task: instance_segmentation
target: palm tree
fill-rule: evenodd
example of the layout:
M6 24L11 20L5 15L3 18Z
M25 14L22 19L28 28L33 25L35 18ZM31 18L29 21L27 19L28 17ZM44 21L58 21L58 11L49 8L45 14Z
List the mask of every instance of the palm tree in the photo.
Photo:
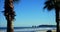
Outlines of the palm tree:
M4 10L5 9L3 12L4 12L4 15L7 21L7 32L14 32L13 29L13 21L15 18L15 13L13 3L15 0L5 0Z
M60 0L47 0L45 3L44 9L47 8L49 12L50 11L53 9L55 9L56 17L57 28L57 32L59 32L59 17L60 5Z

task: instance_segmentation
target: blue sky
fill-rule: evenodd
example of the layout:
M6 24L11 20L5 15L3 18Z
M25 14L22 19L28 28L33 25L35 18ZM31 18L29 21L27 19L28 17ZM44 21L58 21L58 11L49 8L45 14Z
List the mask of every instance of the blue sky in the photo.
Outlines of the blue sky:
M48 25L56 25L55 18L55 14L54 10L53 10L49 12L48 11L46 8L45 10L43 9L45 0L21 0L21 2L15 3L14 4L14 11L16 12L16 16L15 19L17 20L14 20L14 25L15 27L26 26L36 26L34 25L38 26L36 25L43 25L41 24L45 25L47 24ZM0 0L0 27L6 27L7 22L2 12L1 14L1 11L4 11L4 0Z

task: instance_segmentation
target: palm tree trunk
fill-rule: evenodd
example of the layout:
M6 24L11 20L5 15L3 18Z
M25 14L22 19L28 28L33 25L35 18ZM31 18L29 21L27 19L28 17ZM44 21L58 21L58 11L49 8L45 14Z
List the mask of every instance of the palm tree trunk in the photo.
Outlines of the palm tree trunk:
M4 9L5 7L4 16L6 17L7 23L7 32L14 32L13 29L13 24L12 26L13 22L12 24L14 18L14 14L13 11L14 13L13 8L14 8L13 5L13 0L5 0L5 4Z
M56 32L59 32L59 10L57 6L56 11L56 18L57 30Z
M60 11L59 13L59 32L60 30Z
M7 24L7 32L14 32L13 25L12 21L9 21L8 19Z

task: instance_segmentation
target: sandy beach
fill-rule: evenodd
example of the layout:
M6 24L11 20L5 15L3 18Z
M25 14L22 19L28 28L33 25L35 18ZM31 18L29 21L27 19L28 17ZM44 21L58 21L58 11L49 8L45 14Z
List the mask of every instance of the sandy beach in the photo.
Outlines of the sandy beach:
M36 30L36 31L33 31L33 32L47 32L47 30ZM15 31L15 32L30 32L30 31ZM0 32L6 32L6 30L0 30ZM52 32L56 32L56 30L52 30ZM32 31L31 32L32 32Z

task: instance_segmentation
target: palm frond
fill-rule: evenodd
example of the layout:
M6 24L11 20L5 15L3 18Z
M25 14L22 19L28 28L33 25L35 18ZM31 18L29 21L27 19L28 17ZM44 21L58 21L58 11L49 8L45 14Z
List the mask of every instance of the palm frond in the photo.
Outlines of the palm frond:
M55 4L53 0L48 0L43 4L45 4L44 9L47 8L48 10L52 10L55 6L54 4Z
M13 0L15 3L20 1L22 0Z

